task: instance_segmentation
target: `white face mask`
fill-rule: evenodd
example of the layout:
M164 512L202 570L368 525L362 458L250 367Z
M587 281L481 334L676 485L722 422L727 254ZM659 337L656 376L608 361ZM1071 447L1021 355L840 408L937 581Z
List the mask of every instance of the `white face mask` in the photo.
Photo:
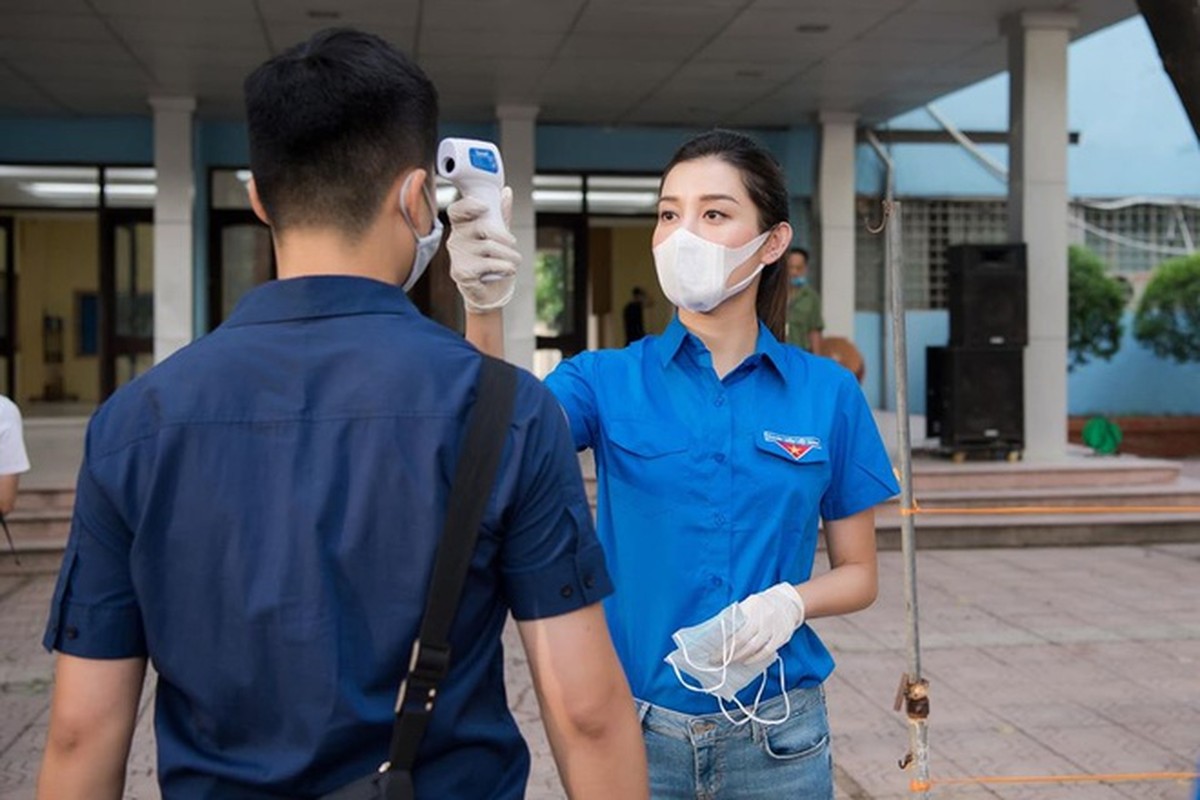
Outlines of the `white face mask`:
M441 242L443 227L437 215L437 207L426 186L423 194L432 212L433 222L431 231L425 236L420 235L405 206L401 202L401 212L416 240L413 263L408 276L401 288L405 292L410 291L426 270ZM409 181L414 173L410 173L402 186L400 194L402 198L406 195Z
M706 312L745 289L766 265L762 262L744 279L731 287L726 286L729 276L756 251L760 248L770 234L770 229L739 248L731 248L707 240L684 228L679 228L652 250L659 281L665 295L677 307L696 312Z
M716 697L721 713L734 725L742 725L751 720L767 726L782 724L790 717L790 700L787 695L783 661L775 652L756 662L745 664L732 661L737 632L746 622L738 603L733 603L713 617L698 625L680 629L671 636L678 647L663 659L674 668L677 679L685 689ZM776 661L780 662L780 690L786 704L783 716L776 719L765 719L755 716L767 683L767 671ZM735 695L756 679L761 680L753 705L748 710ZM735 720L725 706L725 702L734 703L744 716ZM700 684L695 687L685 680L682 673L686 673Z

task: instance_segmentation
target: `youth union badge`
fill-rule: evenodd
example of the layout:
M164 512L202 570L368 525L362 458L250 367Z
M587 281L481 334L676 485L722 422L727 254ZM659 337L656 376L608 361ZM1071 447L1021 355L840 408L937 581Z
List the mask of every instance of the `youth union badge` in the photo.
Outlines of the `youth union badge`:
M822 449L819 437L796 436L781 434L765 430L763 434L765 442L775 444L785 452L795 461L801 461L810 451Z

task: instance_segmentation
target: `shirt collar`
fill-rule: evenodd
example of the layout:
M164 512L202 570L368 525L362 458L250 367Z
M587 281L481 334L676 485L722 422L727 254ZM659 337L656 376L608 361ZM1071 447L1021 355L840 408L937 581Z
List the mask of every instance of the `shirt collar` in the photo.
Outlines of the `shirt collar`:
M416 309L406 295L399 287L366 277L323 275L269 281L246 294L237 304L223 325L234 326L362 314L401 314L416 313Z
M689 338L696 339L696 344L702 346L701 342L688 331L676 314L657 341L658 354L664 368L678 355L685 341ZM786 354L784 348L760 319L758 324L759 330L754 354L771 364L777 375L786 383L787 377L785 366Z
M681 347L683 342L689 333L679 320L677 315L673 315L671 320L664 332L657 340L658 353L662 364L665 367L674 359Z

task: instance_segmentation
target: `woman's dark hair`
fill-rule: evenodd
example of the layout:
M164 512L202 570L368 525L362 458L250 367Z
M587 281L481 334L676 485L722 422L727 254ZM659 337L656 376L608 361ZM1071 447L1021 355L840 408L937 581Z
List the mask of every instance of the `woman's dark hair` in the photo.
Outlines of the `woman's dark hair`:
M758 211L760 232L789 220L789 201L784 173L776 159L760 144L748 136L728 130L715 129L696 136L684 143L676 152L663 172L663 179L677 164L707 157L718 157L738 170L751 200ZM756 298L757 315L779 341L784 341L787 303L787 274L780 258L762 270Z
M326 29L266 62L247 77L244 86L250 150L250 164L259 197L276 231L293 226L330 226L355 239L372 224L390 187L403 170L433 165L436 145L438 105L435 87L415 63L378 36L348 29Z

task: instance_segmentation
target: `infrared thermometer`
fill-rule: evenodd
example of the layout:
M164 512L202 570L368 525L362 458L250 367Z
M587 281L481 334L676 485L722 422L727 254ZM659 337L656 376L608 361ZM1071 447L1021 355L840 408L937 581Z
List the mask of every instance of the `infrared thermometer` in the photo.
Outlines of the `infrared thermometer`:
M507 230L501 210L501 191L504 186L504 176L503 163L497 147L493 143L481 140L458 138L445 138L439 145L436 162L436 169L439 176L451 182L463 197L471 197L482 202L487 208L482 218L484 224L497 230ZM479 279L486 284L504 277L496 274L484 274Z
M457 138L446 138L439 144L436 165L438 175L452 183L462 196L477 199L487 206L483 221L501 230L506 229L501 210L501 191L504 185L503 163L499 151L493 143L481 140Z

